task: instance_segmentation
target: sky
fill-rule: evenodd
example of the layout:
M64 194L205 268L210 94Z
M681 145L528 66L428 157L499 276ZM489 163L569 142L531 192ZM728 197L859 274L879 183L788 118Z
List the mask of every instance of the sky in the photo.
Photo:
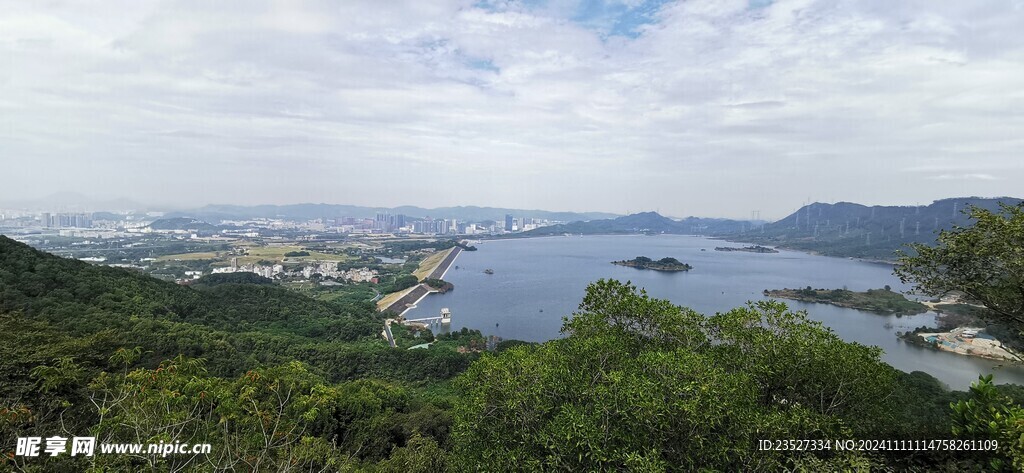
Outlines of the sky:
M813 1L807 0L553 1L276 1L0 0L0 203L68 192L182 208L210 203L261 204L320 202L375 206L417 205L424 207L471 205L621 213L654 210L673 215L780 218L808 201L914 205L946 197L1024 195L1024 3L977 1Z

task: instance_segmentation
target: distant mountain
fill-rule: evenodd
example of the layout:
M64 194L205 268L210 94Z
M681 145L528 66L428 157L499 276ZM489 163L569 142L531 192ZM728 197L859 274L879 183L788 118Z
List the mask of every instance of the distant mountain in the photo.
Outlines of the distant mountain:
M615 214L596 212L578 213L468 206L446 207L429 209L412 206L404 206L391 208L354 206L348 205L302 203L304 204L243 206L231 205L210 205L194 210L169 213L168 217L191 217L213 222L257 218L281 218L305 220L321 218L338 218L342 217L373 218L378 212L385 212L417 218L427 217L456 219L466 221L503 221L506 213L518 218L525 217L561 221L588 220L616 217Z
M155 230L216 230L218 227L207 222L187 217L175 217L171 218L165 218L156 220L148 226Z
M655 212L644 212L615 218L589 221L579 221L563 224L543 227L516 235L529 236L558 235L567 233L574 234L619 234L642 233L690 234L713 234L739 232L751 227L750 222L724 219L716 219L691 217L681 220L674 220L663 216Z
M725 236L731 239L816 252L832 256L886 259L894 259L894 252L909 243L933 243L939 231L950 229L954 226L968 226L972 223L962 211L971 205L990 210L997 210L1000 203L1015 205L1023 201L1018 198L1005 197L995 198L961 197L939 200L927 206L868 206L846 202L832 204L820 203L809 204L783 219L757 227L744 233L734 233Z

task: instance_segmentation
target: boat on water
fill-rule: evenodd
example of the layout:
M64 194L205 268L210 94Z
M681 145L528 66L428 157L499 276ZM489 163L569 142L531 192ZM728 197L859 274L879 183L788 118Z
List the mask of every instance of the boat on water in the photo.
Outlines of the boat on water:
M490 275L494 274L494 271L491 269L489 268L482 271L486 274Z
M441 318L441 323L443 324L452 322L451 321L451 313L449 308L442 308L440 312Z

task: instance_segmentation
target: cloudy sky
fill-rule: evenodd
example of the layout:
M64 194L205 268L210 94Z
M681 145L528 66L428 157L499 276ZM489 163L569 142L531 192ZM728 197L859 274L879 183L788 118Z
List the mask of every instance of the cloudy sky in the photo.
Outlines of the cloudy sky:
M124 197L155 204L331 202L377 206L482 205L559 210L659 211L674 215L781 217L806 201L914 204L957 195L1024 195L1024 3L967 1L605 1L215 1L0 1L0 199L22 200L59 192L80 192L96 198Z

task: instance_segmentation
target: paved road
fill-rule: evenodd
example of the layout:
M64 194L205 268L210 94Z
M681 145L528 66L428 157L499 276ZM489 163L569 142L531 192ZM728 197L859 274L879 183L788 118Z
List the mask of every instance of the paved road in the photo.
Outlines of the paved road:
M387 319L384 324L384 332L391 348L397 348L397 346L393 334L391 330L390 325L393 319Z

